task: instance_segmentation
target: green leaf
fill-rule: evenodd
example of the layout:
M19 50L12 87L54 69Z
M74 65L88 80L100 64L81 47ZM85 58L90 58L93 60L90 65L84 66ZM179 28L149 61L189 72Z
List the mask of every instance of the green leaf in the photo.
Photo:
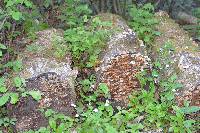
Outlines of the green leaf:
M182 107L181 110L183 113L188 114L198 112L200 109L200 107L196 106L191 106L189 107Z
M12 104L16 104L19 100L19 96L18 93L10 93L10 97L11 99L10 103Z
M28 92L24 92L20 95L23 97L26 97L28 94Z
M27 7L31 8L32 7L32 3L30 1L26 0L24 2L24 3L26 6Z
M90 68L94 66L94 63L90 62L87 62L86 65L87 68Z
M18 4L23 4L24 0L15 0L15 3Z
M172 89L178 89L183 88L183 84L179 83L175 83L174 85L173 83Z
M146 3L148 4L145 4L142 8L146 10L153 11L154 10L154 6L150 3Z
M84 15L83 18L83 20L85 23L88 22L89 19L88 19L87 15Z
M150 37L148 35L144 37L144 42L147 42L145 43L150 42Z
M5 22L4 26L10 30L12 25L10 22Z
M158 31L154 31L154 34L158 36L162 35L160 34L162 33Z
M172 93L168 93L166 95L165 93L165 97L168 98L166 99L170 101L174 99L174 94Z
M8 89L4 86L1 86L0 88L0 92L3 93L7 92Z
M56 121L54 119L50 119L49 122L50 127L55 131L56 129Z
M19 21L21 17L22 19L22 13L17 11L16 12L14 11L13 10L12 14L11 14L13 19L18 21L18 19Z
M115 128L109 124L106 123L105 126L107 127L105 129L107 133L117 133L117 132L116 128Z
M18 120L15 118L11 118L10 120L10 124L15 125L15 122Z
M185 127L187 128L187 129L192 127L195 122L195 120L187 120L183 122Z
M22 86L22 81L20 77L15 77L14 79L14 83L17 88L18 86L18 88Z
M159 75L159 73L155 70L153 70L152 75L154 77L158 77Z
M61 123L58 127L56 131L56 133L63 133L65 128L65 127L64 123Z
M161 68L161 66L162 66L160 62L156 61L155 64L156 67Z
M48 132L46 127L40 127L37 133L50 133ZM34 133L35 133L35 132L34 131Z
M104 94L108 94L109 93L109 89L106 83L100 83L99 85L99 89L103 91Z
M0 49L6 49L8 48L4 45L0 43Z
M6 8L10 6L14 5L15 2L12 0L8 0L6 3Z
M0 92L3 93L4 93L8 90L5 85L5 79L4 78L0 78Z
M45 117L48 117L55 113L52 109L48 109L45 113Z
M1 106L5 105L8 101L10 96L9 93L8 93L4 94L4 95L0 97L0 106Z
M29 91L29 96L30 94L33 98L34 99L37 101L39 101L40 100L42 95L40 91Z
M13 70L16 72L20 70L21 70L22 66L22 61L18 60L17 60L13 62Z
M177 75L175 74L174 74L170 77L169 81L173 82L177 79Z
M3 119L0 119L0 128L2 126L4 122ZM1 131L0 129L0 132L1 133L4 133L2 132Z

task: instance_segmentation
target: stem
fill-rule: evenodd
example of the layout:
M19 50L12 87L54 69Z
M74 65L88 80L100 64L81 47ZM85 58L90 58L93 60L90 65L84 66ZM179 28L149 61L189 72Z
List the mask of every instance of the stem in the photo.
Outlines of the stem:
M4 24L8 17L7 15L2 22L0 26L0 32L2 29Z

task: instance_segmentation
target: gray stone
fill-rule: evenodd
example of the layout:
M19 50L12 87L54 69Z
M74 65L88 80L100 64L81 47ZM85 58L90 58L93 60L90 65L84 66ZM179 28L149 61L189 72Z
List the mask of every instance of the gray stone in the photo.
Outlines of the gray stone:
M200 90L198 89L200 84L200 53L199 49L198 44L193 41L189 36L188 33L181 28L179 26L175 21L169 18L168 14L162 11L156 14L157 19L161 22L156 26L156 27L158 31L162 33L159 37L156 37L155 41L152 43L153 47L152 56L154 59L158 58L158 54L158 50L162 49L164 45L166 42L170 42L174 50L169 56L170 57L159 57L161 59L161 63L168 66L165 69L164 77L169 76L173 74L177 74L177 81L183 85L183 87L176 92L176 96L178 105L183 105L183 101L186 100L190 101L192 106L193 105L200 106L200 100L199 98L195 98L192 96L199 96L200 94ZM171 61L171 64L166 64L166 58ZM193 101L194 99L198 101Z
M17 58L22 61L23 65L23 69L18 73L13 74L25 79L26 83L26 91L34 90L38 91L39 90L42 94L42 99L37 102L30 97L21 98L17 105L8 105L9 112L11 117L17 118L17 123L16 121L15 129L17 132L31 130L29 129L36 130L40 127L48 125L48 121L44 116L38 109L43 108L52 109L60 113L73 117L75 113L75 109L71 105L76 103L76 94L74 86L74 81L77 75L77 70L71 70L71 64L69 56L64 56L66 57L60 59L55 57L53 54L53 43L58 43L63 41L63 31L54 29L47 30L41 31L37 33L37 40L31 45L38 48L37 51L31 51L27 49L21 53ZM53 42L56 40L58 42Z
M135 77L134 76L145 69L149 69L150 68L149 63L149 59L147 55L146 57L146 53L145 48L142 42L137 37L134 31L128 27L128 26L124 20L120 17L116 15L107 13L104 13L97 16L101 19L100 20L112 22L112 27L111 25L110 29L116 29L111 35L109 40L106 44L106 46L105 50L101 52L100 59L101 62L98 68L96 68L97 78L98 78L98 82L102 82L107 84L110 90L111 95L111 99L114 101L114 105L118 106L119 105L123 107L127 106L129 101L128 97L133 91L137 91L141 89L140 85L139 80Z

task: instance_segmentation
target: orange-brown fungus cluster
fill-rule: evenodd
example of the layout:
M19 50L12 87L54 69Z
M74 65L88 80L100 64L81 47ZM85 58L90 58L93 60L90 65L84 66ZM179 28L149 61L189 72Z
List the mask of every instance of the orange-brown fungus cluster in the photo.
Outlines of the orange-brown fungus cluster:
M103 82L107 84L110 90L111 96L112 99L116 101L122 102L126 105L128 102L128 97L132 92L134 90L138 90L140 89L140 85L139 80L135 77L137 73L148 67L147 66L146 60L142 55L138 54L123 54L125 55L120 55L110 60L108 67L107 65L106 67L102 73L101 80Z

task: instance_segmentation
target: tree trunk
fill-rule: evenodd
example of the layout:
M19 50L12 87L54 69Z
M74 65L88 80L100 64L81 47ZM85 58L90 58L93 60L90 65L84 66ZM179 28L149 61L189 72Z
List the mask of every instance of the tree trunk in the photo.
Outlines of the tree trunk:
M112 0L113 12L116 13L118 12L117 7L117 0Z

